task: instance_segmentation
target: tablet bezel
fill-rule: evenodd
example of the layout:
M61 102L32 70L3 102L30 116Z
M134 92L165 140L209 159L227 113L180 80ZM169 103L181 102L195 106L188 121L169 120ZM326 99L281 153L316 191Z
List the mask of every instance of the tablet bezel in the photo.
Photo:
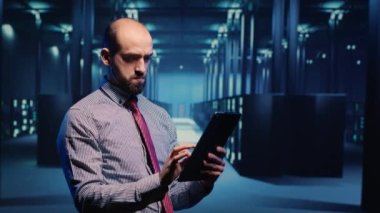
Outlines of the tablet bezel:
M203 160L207 158L207 154L210 152L215 152L216 147L220 146L224 147L240 119L241 115L240 113L230 112L215 112L211 118L206 128L191 155L187 161L177 181L191 181L205 179L200 172L203 166Z

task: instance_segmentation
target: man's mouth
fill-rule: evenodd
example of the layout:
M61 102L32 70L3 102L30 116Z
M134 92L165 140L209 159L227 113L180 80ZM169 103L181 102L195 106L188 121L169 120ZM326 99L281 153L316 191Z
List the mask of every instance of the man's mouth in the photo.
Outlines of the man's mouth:
M136 77L132 79L134 79L134 80L140 83L144 83L145 81L145 77Z

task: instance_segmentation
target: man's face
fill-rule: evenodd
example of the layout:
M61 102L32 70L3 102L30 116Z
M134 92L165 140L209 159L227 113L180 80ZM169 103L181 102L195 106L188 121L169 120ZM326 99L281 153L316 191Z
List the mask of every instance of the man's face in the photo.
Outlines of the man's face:
M122 28L117 31L115 40L116 40L118 48L116 49L114 54L110 54L109 63L111 70L111 75L112 81L122 88L123 90L132 95L136 95L142 92L144 87L147 73L147 69L153 52L152 40L148 32L143 29L138 29L130 33L130 29L124 29Z

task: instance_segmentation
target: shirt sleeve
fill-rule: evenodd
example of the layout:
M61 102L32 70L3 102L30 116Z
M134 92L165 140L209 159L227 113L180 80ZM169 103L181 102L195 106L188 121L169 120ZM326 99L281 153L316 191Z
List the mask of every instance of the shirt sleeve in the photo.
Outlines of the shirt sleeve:
M126 209L134 211L145 208L151 203L161 200L168 189L160 185L159 177L158 173L147 176L135 182L112 184L107 184L104 180L102 173L102 155L97 142L98 138L97 128L90 115L84 110L74 109L70 109L65 118L62 124L57 140L58 149L64 173L77 208L81 212L96 212L106 210L111 212L115 212L115 210Z
M170 187L169 192L173 205L175 210L178 210L192 207L193 206L200 202L204 197L210 193L212 189L206 189L205 186L198 181L182 182L175 181Z

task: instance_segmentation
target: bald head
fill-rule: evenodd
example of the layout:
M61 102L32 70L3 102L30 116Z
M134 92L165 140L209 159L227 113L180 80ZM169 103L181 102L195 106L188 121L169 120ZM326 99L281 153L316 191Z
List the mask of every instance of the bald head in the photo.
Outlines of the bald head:
M114 21L110 23L105 32L104 47L109 49L111 54L115 54L118 51L124 47L128 46L132 46L133 44L137 43L145 45L152 45L152 39L150 34L144 25L137 21L132 19L126 18L122 18Z
M107 75L107 80L120 88L129 94L135 95L141 93L144 87L148 68L153 52L153 48L152 39L147 29L140 23L134 20L126 18L121 18L111 23L107 28L105 34L105 46L100 52L102 63L110 69Z

